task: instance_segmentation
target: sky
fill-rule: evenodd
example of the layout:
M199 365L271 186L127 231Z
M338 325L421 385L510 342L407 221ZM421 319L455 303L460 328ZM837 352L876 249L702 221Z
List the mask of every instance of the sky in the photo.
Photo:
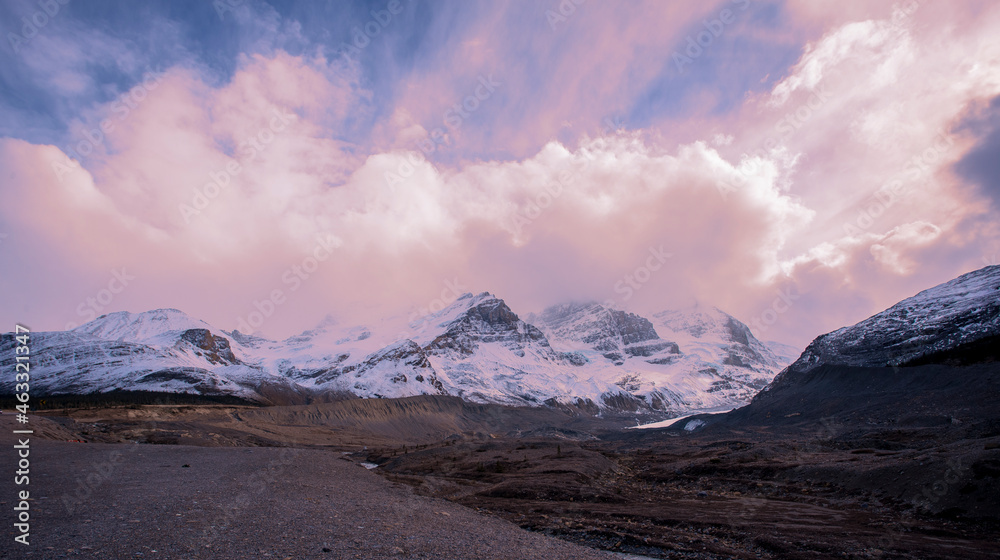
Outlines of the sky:
M803 347L814 337L864 319L910 295L1000 260L1000 5L986 1L837 2L729 0L714 2L472 1L268 2L253 0L114 2L0 0L0 302L0 323L47 331L71 328L106 312L176 308L225 330L239 327L279 339L308 329L327 316L352 325L393 313L428 314L467 292L496 294L521 315L566 301L595 301L639 313L713 305L743 320L759 338Z

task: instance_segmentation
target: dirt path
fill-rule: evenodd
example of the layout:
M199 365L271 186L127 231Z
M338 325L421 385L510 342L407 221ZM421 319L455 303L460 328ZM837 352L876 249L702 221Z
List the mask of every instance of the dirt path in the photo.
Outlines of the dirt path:
M511 524L442 500L413 495L409 488L395 485L330 451L283 448L213 448L164 445L66 443L33 439L30 444L31 543L28 547L15 543L12 525L15 490L12 473L16 468L9 417L0 420L0 467L4 471L0 485L0 508L2 520L0 558L108 558L217 559L274 558L373 559L377 558L520 559L606 559L611 556L523 530Z

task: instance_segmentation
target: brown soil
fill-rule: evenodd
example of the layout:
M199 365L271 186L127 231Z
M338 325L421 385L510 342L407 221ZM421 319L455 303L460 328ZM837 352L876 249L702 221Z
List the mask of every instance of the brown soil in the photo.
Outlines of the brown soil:
M589 547L659 558L994 558L1000 556L1000 435L991 422L945 421L936 416L903 424L818 422L686 433L682 430L621 430L623 422L575 416L564 411L480 406L440 396L393 400L357 400L301 406L163 405L59 410L33 414L33 495L38 547L33 557L152 557L151 548L172 551L168 558L239 558L262 549L277 558L322 557L322 547L335 551L334 558L382 558L399 548L405 558L585 558L594 552L558 548L547 535ZM279 469L283 482L261 486L222 537L209 550L198 540L235 498L246 494L248 476ZM127 451L124 462L70 515L58 500L115 450ZM294 469L274 463L289 446L299 449ZM8 447L12 415L0 415L0 445ZM4 478L0 507L7 508L14 491L9 477ZM371 472L358 465L362 460L381 465ZM376 529L355 519L382 519ZM497 543L521 543L508 552ZM178 513L187 525L172 524ZM350 523L341 513L353 510Z
M35 416L44 420L54 439L79 439L92 442L133 442L206 446L282 446L294 441L298 445L328 446L344 450L380 445L421 445L456 439L488 439L501 435L519 435L543 426L558 433L573 433L618 428L635 423L624 419L599 419L549 408L515 408L467 403L456 397L423 396L399 399L355 399L307 405L261 407L245 405L162 404L59 409L41 411Z
M508 439L437 446L403 452L399 449L371 450L367 456L388 480L412 485L422 494L440 497L487 511L524 527L590 546L658 558L997 558L998 512L1000 505L1000 436L941 445L925 433L867 434L852 443L852 436L780 441L669 436L656 432L642 435L642 446L626 441L516 440Z

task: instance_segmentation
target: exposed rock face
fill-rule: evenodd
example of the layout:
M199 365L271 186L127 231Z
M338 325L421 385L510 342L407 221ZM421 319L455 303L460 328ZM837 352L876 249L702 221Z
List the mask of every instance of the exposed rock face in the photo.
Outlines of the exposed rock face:
M550 307L536 317L529 316L529 321L538 325L557 349L571 349L592 363L620 371L613 381L626 394L597 399L611 409L630 410L636 408L632 396L644 402L638 408L669 409L680 408L693 401L689 383L697 379L702 407L721 407L730 402L734 406L747 401L770 381L783 363L738 320L714 308L667 311L654 315L654 322L636 314L608 308L598 303L575 303Z
M679 349L675 343L662 340L649 320L635 314L607 308L597 303L567 304L550 307L541 313L539 320L555 338L568 341L580 342L601 353L604 357L618 365L622 365L627 356L652 357L661 354L679 354Z
M504 301L485 293L476 296L481 300L471 307L457 320L453 322L443 334L439 336L428 346L428 350L432 353L450 350L456 350L466 355L474 354L480 343L498 343L510 349L519 356L524 356L524 345L536 345L541 348L550 350L549 343L544 334L537 328L520 320ZM553 353L551 357L555 360L561 359Z
M210 364L225 365L231 365L241 363L233 353L230 346L229 340L221 336L215 336L207 329L190 329L183 332L180 336L180 340L188 342L197 348L205 351L205 354L195 352L200 355L204 355Z

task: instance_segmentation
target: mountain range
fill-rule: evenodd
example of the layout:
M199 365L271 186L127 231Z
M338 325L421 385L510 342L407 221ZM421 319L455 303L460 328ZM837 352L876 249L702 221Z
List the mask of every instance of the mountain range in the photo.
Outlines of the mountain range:
M313 328L279 342L237 331L225 332L173 308L138 313L114 312L68 331L33 333L32 395L101 393L120 390L227 395L265 404L287 404L342 397L392 398L431 394L459 396L467 401L511 405L570 407L593 415L608 412L658 412L676 414L694 410L735 408L749 401L797 354L786 346L759 342L745 324L715 308L701 306L657 313L648 318L595 303L574 303L554 306L521 319L503 300L486 293L466 293L441 310L418 319L386 318L367 325L343 325L328 317ZM0 339L0 364L12 367L14 338L9 332ZM0 393L13 393L12 380L0 380Z
M290 404L351 397L390 398L424 395L452 395L472 402L522 406L557 406L591 414L657 412L671 416L700 411L733 409L754 401L758 406L822 376L832 368L906 368L929 364L964 364L995 360L1000 334L1000 266L990 266L924 291L854 325L817 337L800 355L789 346L760 342L746 325L717 308L698 306L681 310L667 310L645 317L591 302L561 304L519 318L503 300L489 293L464 294L441 310L419 318L389 317L364 325L344 325L328 317L313 328L279 342L236 330L225 332L175 309L110 313L69 331L32 333L31 387L33 396L138 391L230 396L263 404ZM0 365L13 369L15 339L10 332L0 337ZM14 393L13 378L0 379L0 393Z

